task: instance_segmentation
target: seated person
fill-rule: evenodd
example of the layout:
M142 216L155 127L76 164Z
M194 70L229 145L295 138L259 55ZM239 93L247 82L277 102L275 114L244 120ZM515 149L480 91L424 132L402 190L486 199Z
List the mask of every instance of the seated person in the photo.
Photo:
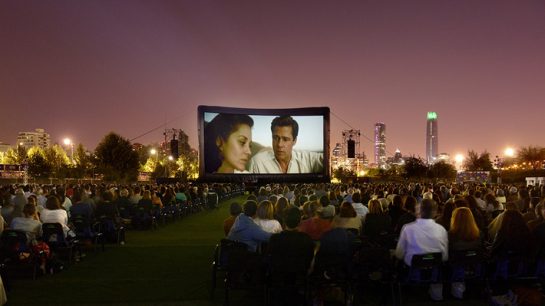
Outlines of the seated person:
M242 242L248 245L248 251L256 252L259 244L263 242L267 242L272 234L260 228L254 221L257 211L257 205L255 201L246 201L243 207L243 213L238 216L235 221L226 239Z
M19 230L25 232L27 236L27 241L30 243L35 242L36 238L41 237L42 231L42 223L38 220L36 220L37 212L35 204L26 204L23 209L24 217L17 217L13 219L10 225L10 229Z
M274 207L270 200L266 200L259 203L257 211L257 219L254 221L264 230L271 233L278 233L282 231L282 226L278 221L274 219Z
M335 215L335 210L332 206L328 206L319 208L318 212L318 216L312 217L306 220L299 225L299 230L306 233L314 240L320 240L322 234L328 231L332 228L332 220Z
M448 234L444 227L438 224L432 219L436 212L437 206L434 200L428 199L424 199L420 207L420 217L414 222L406 224L403 226L395 252L396 257L403 260L406 265L411 266L413 255L418 255L439 252L442 254L442 261L448 260ZM429 292L430 296L433 300L443 300L442 289L443 289L442 282L437 284L431 284Z
M229 233L235 221L238 216L242 211L242 209L241 205L237 202L233 202L230 206L230 215L228 218L224 220L223 225L225 235L226 237Z

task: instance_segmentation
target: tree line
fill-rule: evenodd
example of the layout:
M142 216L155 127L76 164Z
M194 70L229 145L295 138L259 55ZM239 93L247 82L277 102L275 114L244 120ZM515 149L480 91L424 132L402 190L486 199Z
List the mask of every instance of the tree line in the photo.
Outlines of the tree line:
M82 144L77 145L72 156L68 156L63 147L57 144L46 148L34 147L27 149L21 146L8 150L0 159L1 164L12 164L25 165L29 176L36 179L53 178L59 179L72 178L76 179L93 178L98 175L104 180L124 183L137 181L139 172L150 172L152 178L165 176L185 179L194 177L198 167L197 153L192 151L182 155L177 159L170 160L165 156L150 156L149 146L144 146L135 150L129 140L115 133L111 132L104 137L93 152L88 152Z

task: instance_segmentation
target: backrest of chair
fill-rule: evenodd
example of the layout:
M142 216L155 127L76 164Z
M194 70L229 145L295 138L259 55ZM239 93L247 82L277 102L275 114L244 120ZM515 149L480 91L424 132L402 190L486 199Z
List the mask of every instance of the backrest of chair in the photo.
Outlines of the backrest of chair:
M27 252L29 249L26 233L24 231L9 229L5 229L2 233L0 237L0 241L3 251L10 253L16 253Z
M455 251L449 254L449 264L451 272L451 281L462 281L468 279L472 279L482 277L484 277L485 258L482 250L478 249L471 250Z
M62 225L59 223L43 223L42 226L42 233L43 231L42 237L43 241L50 245L51 246L63 244L66 242L64 233Z
M438 252L436 253L416 254L412 256L411 265L412 268L427 269L431 269L441 265L442 263L442 254Z
M244 243L227 239L221 239L219 246L219 248L217 258L217 263L219 266L226 267L229 261L229 259L230 255L234 252L241 251L247 251L247 245Z
M442 254L438 252L439 253L433 253L421 254L413 255L409 272L407 280L412 282L421 283L434 283L440 281L441 276L442 264Z

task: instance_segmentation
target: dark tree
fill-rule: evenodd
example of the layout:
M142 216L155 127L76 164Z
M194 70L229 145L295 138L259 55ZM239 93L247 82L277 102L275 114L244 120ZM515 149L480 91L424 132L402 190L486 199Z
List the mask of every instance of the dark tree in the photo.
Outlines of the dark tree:
M42 154L35 154L28 158L28 173L31 177L40 178L46 178L50 176L51 172L51 167L43 156Z
M137 181L138 170L139 166L138 155L133 149L129 141L116 134L111 132L102 139L95 151L97 171L103 174L106 181L127 182Z
M532 170L535 170L541 167L542 162L545 160L545 149L540 147L534 146L524 147L520 148L517 154L517 157L520 163L526 163L531 166Z
M429 167L429 175L431 178L442 179L446 179L453 180L456 176L456 170L454 166L444 161L440 161L433 164Z
M414 156L405 159L405 172L404 174L405 178L421 178L425 177L427 172L428 168L424 161L420 158L414 157Z
M492 171L493 169L492 161L490 159L490 153L484 152L479 155L473 150L469 150L468 155L464 162L464 166L465 170L470 171Z

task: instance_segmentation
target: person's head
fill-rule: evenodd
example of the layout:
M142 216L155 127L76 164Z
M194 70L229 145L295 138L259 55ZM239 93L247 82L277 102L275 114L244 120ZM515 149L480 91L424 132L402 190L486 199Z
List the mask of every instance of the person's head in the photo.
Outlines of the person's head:
M306 218L310 218L315 216L317 211L320 206L316 201L309 201L305 202L302 209L304 214Z
M128 189L124 188L122 188L120 192L120 196L125 198L129 196L129 192Z
M223 113L218 115L207 124L205 128L205 170L209 173L233 173L235 170L242 171L246 170L246 165L251 155L250 145L252 140L252 128L254 124L253 120L249 115L235 114L227 114Z
M318 212L320 218L323 219L331 220L335 215L335 210L334 206L330 205L330 206L323 207L319 207Z
M28 203L29 204L25 204L23 209L23 213L25 217L30 218L28 217L33 217L36 213L36 207L34 204Z
M50 210L54 210L59 209L61 208L61 204L59 198L56 196L49 196L47 199L46 204L46 208Z
M27 200L28 205L29 204L32 204L36 206L37 204L37 197L34 195L30 195Z
M454 210L452 214L449 233L453 236L459 239L467 241L473 241L479 239L480 233L472 213L470 209L466 207L459 207Z
M373 199L368 202L369 207L369 214L381 214L383 213L382 206L379 200L375 199Z
M245 215L249 217L253 217L256 215L257 209L257 203L254 201L246 201L243 207L243 211Z
M403 207L404 210L413 214L417 213L416 212L416 206L417 202L416 198L412 196L408 196L405 200Z
M274 119L271 123L272 141L272 145L274 153L276 159L280 161L290 161L293 147L296 143L299 129L298 124L291 116L279 116Z
M237 216L242 212L242 208L240 204L237 202L232 202L230 206L230 215L233 216Z
M503 217L501 220L500 229L499 227L498 235L506 236L507 237L511 237L515 235L521 238L524 237L525 239L529 237L530 231L521 213L517 210L507 210L503 212Z
M287 229L296 229L299 224L301 220L301 214L300 210L296 207L291 207L289 208L288 208L285 214L284 223Z
M284 197L280 197L275 204L275 213L278 214L284 211L289 205L288 199Z
M259 203L257 210L257 215L259 219L266 220L270 220L274 218L274 208L273 204L269 201L268 200L264 200Z
M343 202L340 207L340 209L339 216L343 218L352 218L357 216L357 214L354 208L351 203L347 202Z
M151 200L151 194L150 190L145 190L142 195L142 199L147 200Z
M352 194L352 202L355 203L361 203L362 200L361 195L359 192L356 192Z
M433 218L435 214L437 209L437 205L434 200L430 199L424 199L420 205L420 217L423 219L429 219Z

